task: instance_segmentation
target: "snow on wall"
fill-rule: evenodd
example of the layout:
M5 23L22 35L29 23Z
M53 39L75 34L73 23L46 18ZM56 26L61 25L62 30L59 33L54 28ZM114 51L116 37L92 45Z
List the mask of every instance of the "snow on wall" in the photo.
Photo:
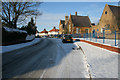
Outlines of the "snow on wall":
M39 36L39 33L34 34L37 36Z
M27 35L26 40L31 40L35 38L35 35Z
M30 42L17 44L5 46L0 46L0 54L3 53L12 51L18 49L28 46L38 43L41 39L39 38L35 38L34 40Z
M27 33L27 31L23 30L16 29L5 27L3 27L6 31L11 32L16 32Z
M48 35L48 33L39 33L39 36L44 36Z
M54 35L58 34L58 32L48 32L49 35Z

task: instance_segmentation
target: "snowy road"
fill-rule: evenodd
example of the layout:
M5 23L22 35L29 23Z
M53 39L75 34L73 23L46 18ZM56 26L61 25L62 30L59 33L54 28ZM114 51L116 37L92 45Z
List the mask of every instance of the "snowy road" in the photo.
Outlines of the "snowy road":
M89 68L88 69L86 59L85 57L81 50L74 50L72 49L73 47L76 48L76 45L71 43L67 44L63 44L60 39L41 39L41 41L40 43L33 46L24 48L25 49L20 49L15 51L9 52L2 55L2 70L3 78L90 78Z

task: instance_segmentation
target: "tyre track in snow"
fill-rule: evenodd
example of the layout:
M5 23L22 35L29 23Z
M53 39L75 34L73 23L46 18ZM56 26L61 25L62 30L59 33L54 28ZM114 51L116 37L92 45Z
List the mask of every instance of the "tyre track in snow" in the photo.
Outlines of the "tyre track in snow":
M65 72L64 72L64 69L62 73L64 74L65 73L68 75L63 77L69 77L69 78L72 78L75 77L75 76L78 77L79 76L80 77L81 75L79 75L77 74L77 76L75 74L71 74L71 72L74 72L74 73L79 72L80 74L83 74L84 70L83 68L78 68L78 67L77 68L75 66L78 66L81 65L82 63L76 60L78 59L78 57L82 56L80 55L80 56L77 56L76 53L78 53L79 51L76 52L76 51L72 50L73 46L75 49L76 45L73 44L69 44L69 43L64 44L62 43L62 44L58 44L58 47L60 47L64 53L64 55L67 55L66 58L64 59L65 64L64 65L69 65L69 67L68 66L65 66L63 67L63 65L61 65L58 67L58 69L64 68L65 69ZM69 46L70 47L71 46L71 48L68 48L71 49L70 54L68 54L68 55L66 53L68 53L68 51L69 51L67 47ZM87 69L85 70L87 72L88 77L85 78L89 78L89 75ZM73 62L74 64L77 63L77 65L74 65L72 64ZM61 43L61 41L58 41L59 43ZM84 59L84 55L83 55L83 59ZM78 71L75 70L78 69ZM83 76L85 77L86 75ZM85 62L83 61L83 63ZM71 63L69 63L70 61ZM86 65L84 65L86 67ZM80 69L82 70L80 71ZM76 59L77 58L77 59ZM77 62L76 61L77 61ZM68 68L67 68L68 67Z
M80 46L77 44L76 43L74 44L78 46L78 47L82 52L84 56L86 63L85 61L87 68L87 70L89 74L90 79L88 80L92 80L92 77L91 72L89 68L89 66L86 55L85 54L85 53L81 47L82 46Z

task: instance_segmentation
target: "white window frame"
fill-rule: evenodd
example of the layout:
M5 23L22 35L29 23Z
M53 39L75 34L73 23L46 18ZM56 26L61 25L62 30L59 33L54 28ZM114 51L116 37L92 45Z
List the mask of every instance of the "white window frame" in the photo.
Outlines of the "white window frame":
M76 28L76 33L78 34L79 31L78 30L80 29Z

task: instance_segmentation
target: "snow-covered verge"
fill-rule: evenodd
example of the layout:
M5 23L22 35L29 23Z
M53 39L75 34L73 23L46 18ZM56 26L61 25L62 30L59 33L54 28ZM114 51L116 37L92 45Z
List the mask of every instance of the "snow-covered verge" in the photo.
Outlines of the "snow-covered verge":
M84 56L80 50L74 50L71 48L76 48L78 47L74 44L70 43L61 43L63 42L59 39L54 39L57 41L57 45L56 47L57 51L56 56L56 61L55 59L56 66L47 70L46 73L47 74L48 74L47 77L48 78L90 78L88 71L87 64L86 66L86 61L84 57ZM51 72L51 74L50 74L47 72ZM45 74L44 76L46 76Z
M90 38L92 39L88 38L83 39L85 38L75 38L73 39L78 39L90 41L95 43L99 43L105 45L111 46L115 47L120 48L120 40L116 40L116 45L118 46L115 46L115 40L113 39L105 39L103 44L103 39L97 39L96 41L96 38Z
M15 29L13 28L3 27L6 31L11 32L20 32L27 33L27 31L23 30Z
M26 40L33 40L35 37L35 35L27 35Z
M41 39L39 38L35 38L33 41L25 43L18 44L6 46L0 46L0 53L3 53L11 51L22 48L28 46L32 45L39 42Z
M118 78L118 55L120 54L113 52L109 51L102 48L97 47L83 42L77 42L75 43L82 47L83 50L87 58L87 63L88 61L90 71L92 76L92 78Z

